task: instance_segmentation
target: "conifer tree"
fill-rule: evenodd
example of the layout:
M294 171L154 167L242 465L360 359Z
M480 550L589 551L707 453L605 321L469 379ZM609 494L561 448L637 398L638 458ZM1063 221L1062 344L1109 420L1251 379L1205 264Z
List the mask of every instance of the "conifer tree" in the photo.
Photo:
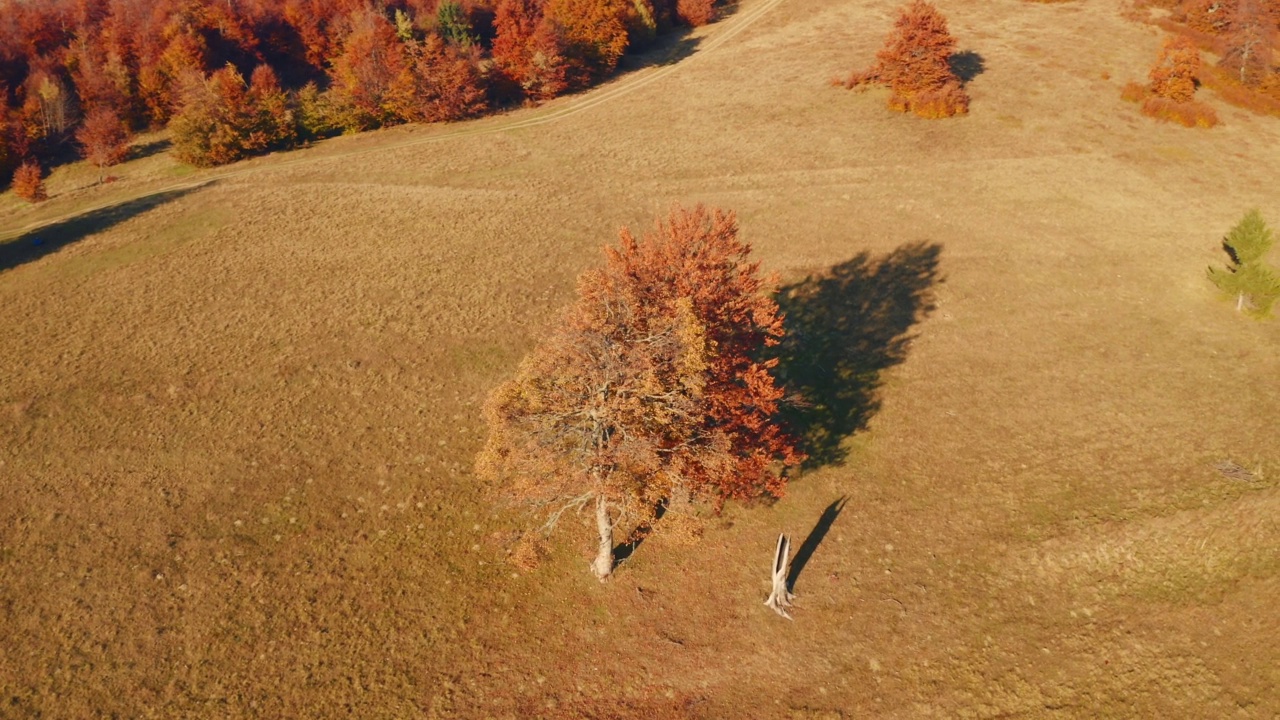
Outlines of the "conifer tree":
M1265 257L1273 243L1272 233L1257 209L1253 209L1234 227L1222 241L1222 247L1230 258L1229 264L1223 268L1210 267L1208 273L1212 282L1223 292L1236 297L1237 311L1248 311L1258 317L1266 317L1280 295L1280 274L1265 263Z

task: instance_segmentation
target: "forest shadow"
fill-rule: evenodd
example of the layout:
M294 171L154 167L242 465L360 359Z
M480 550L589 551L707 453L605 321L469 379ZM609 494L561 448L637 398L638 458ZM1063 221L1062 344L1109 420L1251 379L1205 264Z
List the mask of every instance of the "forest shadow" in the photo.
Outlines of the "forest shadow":
M198 186L149 195L87 212L77 216L29 230L11 240L0 243L0 272L6 271L35 260L134 217L207 186L207 183Z
M948 64L951 70L960 80L964 84L968 83L986 70L984 57L973 51L963 51L952 54L948 60Z
M129 150L128 160L138 160L154 156L169 150L172 146L171 141L167 139L162 139L134 145Z
M633 54L625 54L619 60L616 72L620 74L650 67L674 65L692 55L700 44L700 39L691 37L692 31L689 27L680 26L657 36L647 47Z
M903 246L878 259L865 252L820 274L781 288L775 296L783 314L787 335L768 354L779 361L775 373L789 398L779 412L779 419L797 436L808 457L802 467L810 469L843 462L849 453L842 445L844 439L865 428L879 406L880 373L905 360L911 339L910 329L932 311L932 287L941 280L938 267L942 245L930 243L917 243Z
M787 589L792 592L801 573L827 534L847 502L848 496L843 496L832 503L825 509L821 516L792 559L786 581Z

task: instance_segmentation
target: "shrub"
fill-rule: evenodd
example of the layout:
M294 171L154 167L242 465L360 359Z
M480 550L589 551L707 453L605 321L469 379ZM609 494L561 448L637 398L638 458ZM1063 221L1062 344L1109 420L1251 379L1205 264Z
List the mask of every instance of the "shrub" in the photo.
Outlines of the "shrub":
M38 203L47 199L47 194L39 165L33 161L27 161L20 165L15 172L12 183L13 190L17 196L30 203Z
M1152 96L1143 101L1141 108L1143 114L1159 120L1175 122L1187 127L1211 128L1219 123L1218 117L1212 107L1198 101L1179 102L1160 97Z
M969 100L962 83L951 68L950 61L957 42L949 32L945 18L930 4L922 0L915 0L902 8L883 49L877 53L877 63L868 70L853 74L845 84L849 88L870 84L880 84L889 87L891 94L888 104L891 109L904 112L910 111L922 117L943 118L967 113Z

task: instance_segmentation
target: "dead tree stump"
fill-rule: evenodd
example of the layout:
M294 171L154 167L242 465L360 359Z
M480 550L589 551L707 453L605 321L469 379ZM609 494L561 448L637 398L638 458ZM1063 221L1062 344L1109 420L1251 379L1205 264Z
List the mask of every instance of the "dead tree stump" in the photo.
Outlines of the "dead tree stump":
M772 592L764 604L786 619L792 619L786 609L791 607L794 595L787 590L787 577L789 573L790 539L785 533L779 536L772 568Z

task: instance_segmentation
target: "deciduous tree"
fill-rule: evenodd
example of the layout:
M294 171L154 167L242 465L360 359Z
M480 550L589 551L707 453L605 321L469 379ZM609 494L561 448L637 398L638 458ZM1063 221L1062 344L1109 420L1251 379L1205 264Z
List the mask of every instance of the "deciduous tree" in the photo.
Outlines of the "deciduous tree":
M332 62L329 72L332 82L332 90L338 101L350 109L349 129L367 129L394 122L396 117L388 102L395 82L407 69L404 45L397 36L395 27L380 10L366 6L351 16L351 29L343 41L341 52Z
M100 169L120 163L128 154L131 138L130 132L115 110L106 106L100 106L91 111L86 117L76 136L86 160Z
M691 210L674 209L667 220L639 240L623 229L618 247L607 249L605 267L585 273L579 280L578 300L557 328L521 364L514 379L495 390L485 408L490 434L476 465L483 476L505 479L510 496L544 512L550 528L565 510L594 504L599 544L592 571L603 580L612 573L614 528L620 524L649 525L663 500L700 500L718 505L727 499L782 495L786 478L776 470L801 460L792 439L771 421L782 395L771 374L772 362L756 360L762 347L775 344L783 334L782 320L755 263L748 262L749 246L738 240L735 216L699 206Z
M1149 73L1150 90L1155 96L1176 102L1189 102L1194 98L1201 66L1200 52L1192 40L1184 36L1172 36L1165 41L1159 58Z
M566 77L570 87L582 88L600 80L612 72L628 45L626 26L627 0L548 0L544 13L555 24L555 29L563 44L567 68Z
M409 60L403 73L397 78L388 94L387 107L400 118L413 122L436 122L456 120L476 115L485 109L485 98L481 77L471 51L447 42L432 32L422 41L413 41L408 46Z
M891 91L889 105L891 109L912 112L922 117L937 118L966 114L969 99L949 62L957 42L949 31L945 17L932 5L924 0L913 0L902 8L883 49L877 53L877 63L868 70L854 74L845 85L850 88L867 84L885 84Z
M12 182L13 190L17 196L31 203L37 203L46 200L48 196L45 187L40 166L35 161L27 161L20 165L15 172Z

